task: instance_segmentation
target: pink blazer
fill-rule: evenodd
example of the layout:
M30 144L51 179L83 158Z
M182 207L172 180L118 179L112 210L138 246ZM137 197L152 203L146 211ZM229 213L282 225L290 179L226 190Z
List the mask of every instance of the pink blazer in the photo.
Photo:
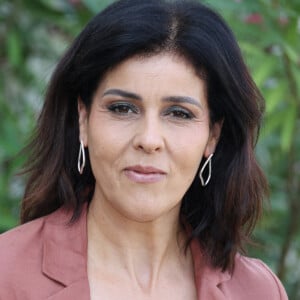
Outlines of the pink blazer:
M67 226L71 214L60 208L55 212L45 217L40 218L0 235L0 300L86 300L90 299L89 285L87 275L87 244L86 221L86 209L82 214L78 222ZM204 263L198 243L194 241L191 246L194 263L195 279L199 300L283 300L288 299L285 291L279 280L265 264L258 260L237 255L235 269L233 274L213 269Z

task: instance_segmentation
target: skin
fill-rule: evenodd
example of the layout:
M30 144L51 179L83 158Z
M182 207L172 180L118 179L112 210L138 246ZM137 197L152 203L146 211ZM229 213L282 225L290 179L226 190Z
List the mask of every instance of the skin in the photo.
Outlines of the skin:
M214 152L220 133L221 125L217 124L209 127L209 112L207 103L205 82L197 76L192 66L181 57L168 52L148 57L134 57L126 60L108 72L97 88L89 112L80 99L78 103L80 138L88 149L92 168L96 180L95 191L88 213L88 274L92 299L120 299L196 299L196 294L193 275L193 264L190 252L184 254L183 250L186 234L179 222L180 201L195 177L203 156L207 157Z

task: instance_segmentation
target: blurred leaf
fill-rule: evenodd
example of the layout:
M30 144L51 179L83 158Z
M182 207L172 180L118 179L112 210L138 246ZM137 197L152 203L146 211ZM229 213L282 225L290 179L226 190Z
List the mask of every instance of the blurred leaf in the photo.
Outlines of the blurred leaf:
M105 7L113 2L112 0L84 0L82 1L89 10L95 14L102 10Z
M276 84L276 87L272 88L269 89L265 95L266 101L266 114L269 115L273 113L275 113L276 108L283 102L286 96L286 87L284 82L280 82Z
M10 64L16 67L17 66L21 63L22 59L22 44L20 40L20 38L16 30L11 30L8 35L7 38L7 51L8 57Z
M255 81L258 86L263 86L263 85L273 72L271 71L274 69L275 65L275 63L272 57L266 57L262 63L261 61L261 65L255 69L253 71L253 76Z
M300 54L299 50L300 50L299 48L298 51L291 46L286 43L286 44L283 45L285 51L288 56L292 62L298 64L300 61ZM299 37L300 39L300 36Z
M271 134L280 128L282 125L283 120L285 120L286 114L287 116L286 112L281 110L281 111L278 112L270 115L262 128L261 133L261 139L264 139L266 136Z
M43 1L37 0L22 0L23 2L23 7L32 14L36 17L46 20L53 20L54 22L58 20L62 17L66 17L64 15L64 11L62 11L52 6L47 3L46 5Z
M286 152L290 149L291 144L293 140L294 134L294 129L296 124L297 114L297 108L295 105L291 105L287 111L285 112L284 117L282 120L283 123L281 137L281 146L283 151Z

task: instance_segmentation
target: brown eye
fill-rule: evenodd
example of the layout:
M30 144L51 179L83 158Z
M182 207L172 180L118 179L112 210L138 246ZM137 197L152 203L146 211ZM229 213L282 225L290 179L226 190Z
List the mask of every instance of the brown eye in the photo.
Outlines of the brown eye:
M188 110L184 108L176 106L172 107L170 107L165 113L165 115L173 117L177 119L190 119L194 118L194 115Z
M114 113L122 115L125 115L133 113L138 113L138 109L136 106L129 103L124 102L126 103L120 102L122 103L114 103L108 106L108 110Z

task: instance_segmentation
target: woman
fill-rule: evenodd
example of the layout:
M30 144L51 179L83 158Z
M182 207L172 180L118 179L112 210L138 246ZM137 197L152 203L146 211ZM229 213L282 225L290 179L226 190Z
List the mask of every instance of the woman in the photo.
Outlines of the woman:
M262 116L263 100L247 70L232 32L218 15L200 3L185 1L170 2L154 0L122 0L113 4L94 18L81 33L59 63L51 79L42 112L39 119L35 138L27 148L31 153L27 171L30 175L22 204L21 217L22 225L0 237L0 299L194 299L287 299L284 289L274 274L261 262L239 254L248 238L259 215L266 188L265 179L255 159L253 150Z

